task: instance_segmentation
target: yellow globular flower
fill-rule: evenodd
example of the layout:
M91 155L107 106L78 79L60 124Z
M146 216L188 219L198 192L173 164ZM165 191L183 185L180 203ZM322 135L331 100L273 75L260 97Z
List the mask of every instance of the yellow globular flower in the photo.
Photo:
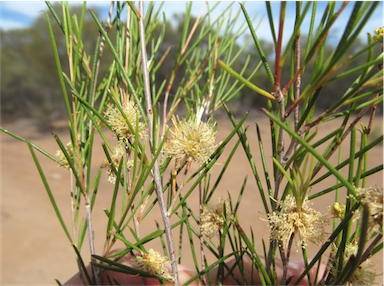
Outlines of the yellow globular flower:
M145 126L141 121L140 123L141 115L137 109L133 101L127 101L123 107L123 112L128 121L131 126L131 129L123 115L117 107L110 107L105 113L106 118L111 126L112 130L116 135L119 140L123 140L125 139L129 140L133 140L135 132L131 132L138 127L137 133L143 136L145 133Z
M370 187L371 188L360 188L356 189L357 192L362 202L368 206L369 214L368 227L369 225L369 231L382 231L383 215L383 190L378 188L374 188Z
M161 256L161 254L151 248L152 249L149 249L148 253L142 253L141 256L137 256L135 259L136 263L140 266L142 270L151 274L154 274L162 276L168 280L172 279L172 277L168 270L166 266L169 262L168 258Z
M297 207L295 199L289 195L280 203L280 210L272 213L267 216L270 224L271 234L270 232L271 239L277 239L286 248L291 237L294 233L299 235L300 239L299 242L299 246L305 248L308 242L321 243L325 237L325 232L324 227L328 220L325 215L309 207L309 203L308 199L305 199L300 210Z
M229 202L221 199L220 198L218 203L214 205L213 204L203 205L203 208L201 216L201 230L204 235L210 238L222 231L225 221L225 216L228 220L230 217L230 207Z
M202 122L198 122L193 118L177 122L173 121L175 126L168 146L168 154L177 160L178 164L181 165L189 160L203 162L207 161L209 157L213 152L215 148L215 142L216 132L212 126L208 123Z
M384 31L384 27L380 27L380 28L375 29L373 38L375 42L382 43L383 45Z
M57 150L55 156L58 162L59 166L63 167L64 168L69 169L70 167L70 165L62 150ZM65 147L65 149L71 159L72 161L73 159L73 153L72 144L69 142Z
M346 205L344 204L340 204L337 202L336 202L330 207L331 215L332 213L333 217L343 219L345 217Z
M111 160L113 165L116 170L118 170L119 165L125 153L125 144L121 143L120 144L116 146L114 153L111 157ZM106 168L107 168L108 181L115 185L116 182L116 174L113 172L111 164L108 160L105 160L101 165L101 167ZM127 160L126 166L126 170L129 171L133 166L133 161L131 160ZM121 175L123 176L123 172Z

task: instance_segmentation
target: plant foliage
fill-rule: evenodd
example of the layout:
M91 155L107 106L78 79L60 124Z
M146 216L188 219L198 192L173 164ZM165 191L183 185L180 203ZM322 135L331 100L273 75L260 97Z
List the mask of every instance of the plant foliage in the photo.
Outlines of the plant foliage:
M379 186L371 186L370 176L382 171L383 166L370 166L369 161L370 150L382 144L383 136L370 139L376 108L382 102L383 54L378 30L374 39L369 35L363 44L358 37L364 25L378 7L379 2L327 3L324 13L319 15L316 2L296 2L294 20L287 19L287 3L282 1L278 11L273 11L270 1L265 3L273 41L272 47L259 39L255 23L248 14L253 3L231 4L214 19L218 4L207 2L206 11L194 18L191 14L193 3L187 3L183 20L178 26L177 43L169 44L169 35L172 31L159 5L149 1L144 12L143 3L120 2L112 3L106 21L102 22L95 12L87 10L86 3L73 13L65 2L59 8L47 2L46 20L69 129L70 141L64 143L59 135L53 134L59 149L56 155L1 127L3 132L27 143L57 217L69 241L73 245L80 260L84 242L88 241L92 256L93 274L88 281L100 283L98 272L102 268L178 283L177 263L186 263L182 248L188 248L196 274L189 280L199 279L205 284L215 284L231 279L237 283L270 285L306 282L330 285L375 282L370 268L370 258L382 251L382 191ZM263 252L256 246L255 227L248 232L236 212L242 205L243 194L248 191L246 177L236 198L229 192L227 199L217 200L221 179L229 175L227 170L237 152L245 152L264 210L252 210L256 216L263 211L266 225L270 230L270 241L263 241ZM62 167L69 169L72 180L71 192L72 222L68 226L62 216L36 152L40 152ZM228 106L245 89L266 103L261 113L270 121L270 137L245 125L246 114L237 119ZM106 227L103 255L98 255L94 242L92 214L101 180L110 180L110 206L105 211ZM330 30L348 5L352 5L352 11L345 29L336 43L330 46L327 40ZM140 228L146 217L159 207L162 220L150 234L140 235ZM302 251L303 270L298 278L289 275L290 257L294 249ZM220 143L215 139L220 126L219 116L228 118L234 127ZM326 195L332 195L334 201L328 210L317 211L310 206ZM90 45L86 40L85 23L91 21L98 32ZM95 143L99 138L102 142L105 161L94 162ZM329 162L348 144L350 157L335 164ZM131 268L119 263L119 259L128 254L134 256L138 268ZM324 137L317 135L317 128L329 122L332 126ZM307 247L311 243L319 244L312 259L308 258ZM332 101L327 100L329 87L340 86ZM199 192L198 208L190 199L193 192ZM162 248L155 251L148 246L156 240ZM249 132L257 132L257 143L249 140ZM172 267L169 274L162 265L169 260ZM305 17L311 17L309 28L302 24ZM252 146L259 147L260 159L253 153ZM272 145L272 154L266 153L265 143ZM113 252L118 244L124 245L123 251ZM316 270L321 263L326 264L325 271ZM239 41L239 35L251 35L244 41ZM293 30L287 33L284 26L293 26ZM258 81L257 74L262 74L263 84ZM217 275L211 276L213 269L217 269ZM326 100L330 103L326 107L321 103ZM186 236L190 243L181 243ZM244 266L248 260L250 269Z

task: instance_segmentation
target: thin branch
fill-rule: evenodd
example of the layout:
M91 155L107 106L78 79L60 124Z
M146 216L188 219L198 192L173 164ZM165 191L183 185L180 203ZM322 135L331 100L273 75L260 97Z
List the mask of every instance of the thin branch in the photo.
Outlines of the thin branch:
M202 230L201 226L199 235L200 241L200 248L201 262L201 266L203 270L205 267L205 259L204 244L204 240ZM203 192L201 184L201 181L199 184L199 210L200 220L201 222L201 218L203 211ZM202 283L203 285L207 285L207 278L206 273L204 273L201 278Z
M281 259L281 261L283 269L282 278L282 282L281 280L282 285L285 285L285 280L286 274L288 270L288 264L286 258L284 247L282 241L279 241L278 244L279 251ZM292 236L291 237L292 239Z
M86 220L87 224L88 236L92 258L91 257L92 262L96 262L96 259L92 256L96 254L94 242L94 233L92 223L91 205L90 204L89 196L87 195L85 198L85 204ZM97 285L100 285L101 282L99 274L100 272L98 267L92 265L92 269L95 280Z
M275 84L274 82L275 91L280 90L280 84L282 67L281 58L282 42L283 38L284 22L286 7L286 2L281 2L280 15L279 25L278 38L276 49L275 58Z
M286 6L285 2L281 2L279 26L278 37L276 48L275 59L275 76L274 91L274 95L279 106L280 121L284 122L285 120L284 113L285 115L285 106L284 97L285 91L281 91L280 84L282 67L281 58L281 53L283 36L284 22ZM278 148L277 152L278 158L278 162L284 167L284 132L283 128L279 127L278 140ZM278 172L275 181L275 186L274 199L278 202L278 195L281 181L283 176L281 172Z
M295 57L295 76L296 80L295 84L294 101L296 102L300 96L301 88L301 72L300 74L301 66L301 44L300 42L301 38L300 33L299 33L296 39L296 43L295 50L296 50ZM283 161L287 161L294 150L296 150L298 145L297 140L296 142L293 138L283 158ZM296 131L298 129L299 115L299 105L296 105L294 111L294 125Z
M278 162L283 166L285 165L284 156L284 137L285 132L284 132L283 128L279 127L278 140L278 151L277 149ZM284 112L285 112L284 97L282 91L278 90L279 91L275 92L276 99L279 105L280 111L280 119L283 123L285 121ZM278 200L278 196L281 180L282 182L283 175L281 171L278 171L278 172L275 179L275 185L274 198L277 203Z
M209 110L211 103L214 86L216 69L217 69L218 48L218 46L219 46L216 40L215 44L214 53L214 65L212 70L212 74L209 80L209 89L208 93L207 98L204 103L205 103L205 114L207 115L209 114Z
M165 229L168 247L171 263L174 281L174 285L178 286L179 284L177 264L175 253L174 243L172 235L169 216L166 210L166 207L163 195L163 191L159 167L157 159L155 157L155 148L153 145L153 139L154 135L153 128L153 120L152 99L150 89L150 84L148 68L147 63L147 56L145 42L145 29L143 20L144 10L144 5L143 1L140 1L139 6L140 15L139 20L139 24L140 42L142 58L142 63L144 86L144 90L147 107L148 124L149 134L149 141L151 150L152 160L155 160L152 170L156 192L162 216Z
M167 109L168 101L171 89L173 85L176 75L181 64L181 59L182 59L193 36L200 22L201 15L202 17L203 10L201 10L201 11L196 19L194 24L189 34L187 39L178 56L168 84L165 93L165 95L163 107L163 124L161 136L162 137L164 136L166 128L166 124L169 118L169 116L167 116Z
M296 72L298 75L296 80L294 97L295 101L300 97L301 87L301 76L299 70L300 72L301 63L300 59L301 55L301 46L300 39L301 41L300 33L299 33L296 39L296 45L295 50L296 48L295 59L295 68ZM297 105L294 111L294 119L295 129L296 131L298 127L299 117L299 106Z
M324 158L327 160L330 158L342 143L347 136L348 136L351 131L357 124L362 118L364 116L368 113L371 107L372 106L367 106L359 112L359 113L346 130L338 140L334 147L331 150ZM321 169L323 166L322 164L318 164L316 168L314 169L312 177L313 179Z
M126 18L127 16L126 25L126 46L125 51L126 49L125 62L125 69L127 73L128 74L130 58L130 40L131 34L130 29L131 13L131 9L127 9L127 11ZM124 94L123 92L124 97L122 102L125 104L127 100L125 91ZM128 90L128 83L125 82L125 90Z
M85 205L86 217L88 233L88 237L90 246L90 250L92 257L92 261L96 262L95 258L92 256L96 254L94 242L94 233L92 223L92 213L90 200L88 191L85 195ZM100 44L98 53L98 57L96 65L95 73L93 75L93 87L91 95L91 104L93 107L95 102L96 88L97 84L96 84L100 68L100 64L104 49L105 43L105 39L100 32ZM107 32L111 25L111 19L114 6L113 0L110 5L108 14L106 28L105 26ZM101 282L99 274L99 268L95 266L92 266L92 270L94 275L96 284L100 284ZM92 120L90 120L88 125L89 131L89 136L91 136L91 133L94 132L92 125ZM85 171L91 172L86 167Z
M285 257L285 260L283 264L283 273L281 283L284 284L286 283L287 276L288 270L289 262L292 246L295 233L292 233L292 234L289 240L288 245L287 253Z
M373 122L375 115L377 107L376 103L371 106L371 112L370 117L368 122L368 126L365 132L367 133L365 134L370 134L371 128L373 124ZM383 62L382 62L378 64L378 71L383 70ZM383 87L383 82L382 82L377 86L382 89ZM383 47L383 43L381 43L381 52L382 54L384 49ZM379 93L373 96L375 98L379 96Z
M361 258L361 263L365 261L370 257L372 253L371 253L374 248L380 241L383 237L383 235L384 234L380 233L375 238L366 249L363 254Z

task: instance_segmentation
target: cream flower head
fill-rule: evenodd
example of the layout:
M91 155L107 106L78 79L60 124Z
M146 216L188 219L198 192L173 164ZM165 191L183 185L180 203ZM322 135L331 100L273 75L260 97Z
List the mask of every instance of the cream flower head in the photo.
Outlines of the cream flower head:
M112 163L116 170L118 169L120 162L125 154L125 147L126 145L120 142L115 148L114 154L111 157L111 159ZM116 174L113 172L111 164L108 160L105 160L101 165L101 167L106 168L107 168L108 181L115 185L116 182ZM127 160L126 166L126 170L129 171L133 166L133 161L131 160Z
M369 259L366 259L357 267L350 278L347 282L346 285L350 286L355 285L375 285L375 279L377 275L372 269L374 265ZM356 257L358 250L358 245L356 241L347 244L344 250L343 266L345 266L352 255ZM335 244L332 244L332 252L337 253L337 248ZM337 275L335 267L330 270L335 276Z
M55 156L58 162L59 166L68 169L70 169L70 165L62 150L57 150ZM71 142L70 142L66 144L65 149L71 159L73 160L73 150Z
M225 200L219 199L218 203L214 205L213 204L203 205L203 208L201 216L201 230L203 234L210 238L222 231L225 222L224 219L224 213L227 219L231 218L230 217L230 207L229 202Z
M370 187L371 188L360 188L356 189L358 194L361 199L362 203L367 204L369 212L369 219L368 223L369 227L369 231L382 231L383 215L383 190L378 188L374 188Z
M372 272L372 267L375 265L368 259L364 261L359 265L359 266L354 272L352 276L349 280L346 285L367 285L371 286L372 285L378 285L375 283L375 279L377 275L373 270Z
M119 140L125 140L123 139L134 140L134 133L131 129L135 130L138 125L137 133L143 136L145 133L145 126L141 121L140 123L141 118L141 114L137 109L133 101L127 101L123 107L124 114L132 128L129 127L126 120L123 115L117 107L110 107L105 113L106 118L111 126L112 130L116 135Z
M286 248L291 237L296 232L300 238L298 246L305 247L309 241L316 243L319 243L323 241L325 237L324 227L327 221L327 216L309 207L309 203L308 199L305 199L300 210L297 209L296 202L292 196L288 195L280 204L281 209L277 212L268 215L268 219L270 223L271 232L270 234L271 238L280 241L284 246Z
M168 148L168 154L177 160L178 164L181 165L189 160L203 162L207 161L209 157L213 152L215 148L215 140L216 132L212 126L208 123L200 122L193 118L188 119L190 120L177 121L173 119L174 126Z
M151 274L154 274L162 276L167 279L172 279L172 277L168 270L166 266L169 262L168 258L161 256L161 254L151 248L152 249L149 249L148 253L142 253L141 256L137 256L135 259L137 264L141 267L142 270L147 272Z

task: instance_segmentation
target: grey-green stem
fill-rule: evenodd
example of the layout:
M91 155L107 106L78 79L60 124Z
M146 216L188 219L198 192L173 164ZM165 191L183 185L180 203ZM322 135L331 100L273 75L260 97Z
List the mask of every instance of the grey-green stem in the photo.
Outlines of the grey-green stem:
M155 152L153 144L153 119L152 100L151 96L150 87L149 74L147 64L147 57L145 43L145 31L143 19L144 11L144 6L143 1L140 1L139 6L140 15L139 20L139 24L140 42L142 57L142 63L144 86L144 90L147 108L148 123L149 135L149 143L150 143L152 159L155 160L152 171L154 180L155 187L160 208L165 229L166 235L169 254L170 258L174 281L174 285L178 286L179 285L177 264L176 260L174 244L171 229L169 216L167 212L166 207L164 200L160 174L158 162L155 158Z

